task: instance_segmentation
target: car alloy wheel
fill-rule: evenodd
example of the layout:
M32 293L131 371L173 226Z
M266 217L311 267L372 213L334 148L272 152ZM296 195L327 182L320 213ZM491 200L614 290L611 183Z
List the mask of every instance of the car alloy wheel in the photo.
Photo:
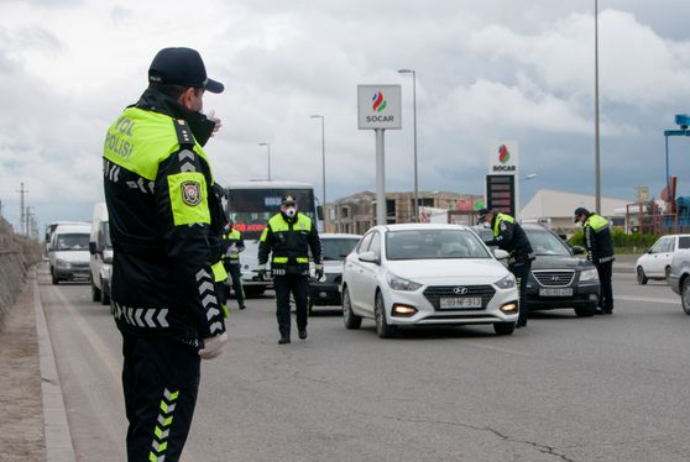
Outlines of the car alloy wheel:
M385 306L382 294L380 292L376 294L375 305L375 317L376 321L377 333L380 338L389 338L393 336L395 332L395 327L388 324L385 313Z
M683 309L686 314L690 315L690 277L685 277L687 278L683 280L681 294L682 294L681 299Z
M352 330L361 328L362 318L359 316L355 315L352 309L351 300L349 295L349 291L346 287L343 292L343 317L344 323L346 328Z

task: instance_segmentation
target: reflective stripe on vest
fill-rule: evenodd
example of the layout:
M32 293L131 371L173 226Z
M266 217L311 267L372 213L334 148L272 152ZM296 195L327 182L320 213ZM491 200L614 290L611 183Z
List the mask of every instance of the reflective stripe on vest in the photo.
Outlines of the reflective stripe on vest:
M499 229L500 223L504 221L508 223L514 224L515 220L512 216L500 213L499 213L496 218L493 231L495 237L499 235Z

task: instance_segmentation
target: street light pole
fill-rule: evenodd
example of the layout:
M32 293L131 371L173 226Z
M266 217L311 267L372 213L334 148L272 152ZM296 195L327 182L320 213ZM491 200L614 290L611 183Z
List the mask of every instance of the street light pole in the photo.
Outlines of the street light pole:
M317 119L321 119L321 127L322 149L322 185L323 189L322 196L322 204L324 211L324 233L326 230L327 217L326 202L326 168L325 145L325 116L321 115L312 115L311 118Z
M397 71L401 74L412 74L413 84L413 115L414 149L414 204L413 211L414 215L413 222L419 222L419 209L418 186L418 171L417 148L417 121L416 98L416 71L411 69L401 69Z
M595 207L597 215L601 213L601 186L600 163L600 118L599 95L599 48L598 44L599 40L598 27L598 0L595 0Z
M267 142L262 142L257 145L261 146L265 146L267 147L268 161L268 180L271 181L271 144Z

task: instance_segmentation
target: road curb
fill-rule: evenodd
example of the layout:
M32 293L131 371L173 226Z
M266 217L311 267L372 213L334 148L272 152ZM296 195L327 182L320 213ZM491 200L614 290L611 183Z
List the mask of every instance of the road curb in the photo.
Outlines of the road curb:
M33 281L34 304L39 351L40 370L42 379L41 385L43 406L44 430L46 445L47 462L76 462L76 457L67 417L62 389L42 303L40 297L36 267L31 270L30 277Z

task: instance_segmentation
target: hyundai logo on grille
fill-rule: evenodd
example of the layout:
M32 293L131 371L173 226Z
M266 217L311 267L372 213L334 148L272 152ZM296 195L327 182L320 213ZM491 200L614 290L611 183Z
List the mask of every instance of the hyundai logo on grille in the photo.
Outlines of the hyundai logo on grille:
M553 275L551 279L553 282L557 282L559 281L559 277L555 275L554 276Z
M457 287L453 289L453 293L457 295L465 295L468 293L469 289L465 287Z

